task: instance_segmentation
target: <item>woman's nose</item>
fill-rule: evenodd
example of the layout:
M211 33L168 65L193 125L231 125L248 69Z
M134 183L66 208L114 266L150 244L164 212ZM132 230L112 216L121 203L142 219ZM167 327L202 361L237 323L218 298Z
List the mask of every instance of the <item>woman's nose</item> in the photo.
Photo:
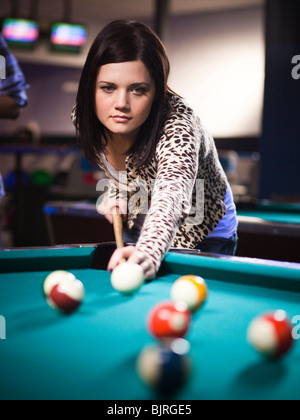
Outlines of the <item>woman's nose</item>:
M127 92L123 91L119 91L121 92L118 92L115 105L116 109L128 110L130 106L129 105L129 101L128 97Z

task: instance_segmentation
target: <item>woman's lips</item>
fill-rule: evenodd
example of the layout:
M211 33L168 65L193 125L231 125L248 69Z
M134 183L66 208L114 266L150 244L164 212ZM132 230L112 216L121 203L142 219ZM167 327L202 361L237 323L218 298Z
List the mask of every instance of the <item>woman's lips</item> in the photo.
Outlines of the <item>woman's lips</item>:
M112 116L112 118L115 122L120 123L125 123L131 120L131 118L125 116L115 115L116 116Z

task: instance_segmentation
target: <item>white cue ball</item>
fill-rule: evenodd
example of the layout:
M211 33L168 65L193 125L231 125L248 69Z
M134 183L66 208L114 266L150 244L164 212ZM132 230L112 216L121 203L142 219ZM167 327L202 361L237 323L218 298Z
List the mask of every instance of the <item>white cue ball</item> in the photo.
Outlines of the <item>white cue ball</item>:
M140 265L126 262L124 262L117 266L114 270L111 276L111 283L114 289L124 294L132 294L139 290L143 284L145 280L143 269Z

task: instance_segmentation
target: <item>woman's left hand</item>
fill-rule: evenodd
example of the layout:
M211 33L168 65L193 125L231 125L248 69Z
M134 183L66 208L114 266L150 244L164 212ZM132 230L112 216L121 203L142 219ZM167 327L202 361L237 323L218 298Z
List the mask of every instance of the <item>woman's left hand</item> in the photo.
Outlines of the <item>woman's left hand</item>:
M156 276L156 271L154 266L151 260L146 255L139 251L133 246L127 246L129 247L120 248L115 251L110 260L107 269L111 272L120 264L123 259L127 260L127 262L137 264L141 266L144 272L145 279L152 279Z

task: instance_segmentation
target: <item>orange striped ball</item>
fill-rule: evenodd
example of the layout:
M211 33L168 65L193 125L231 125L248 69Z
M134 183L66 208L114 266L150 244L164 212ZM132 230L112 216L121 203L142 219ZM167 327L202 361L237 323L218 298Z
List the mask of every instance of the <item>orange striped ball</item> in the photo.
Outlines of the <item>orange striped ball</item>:
M185 302L188 307L189 311L193 312L199 309L203 305L207 298L208 292L207 284L204 279L198 276L194 275L185 275L176 280L173 285L171 291L171 297L172 301L176 302L181 301Z

